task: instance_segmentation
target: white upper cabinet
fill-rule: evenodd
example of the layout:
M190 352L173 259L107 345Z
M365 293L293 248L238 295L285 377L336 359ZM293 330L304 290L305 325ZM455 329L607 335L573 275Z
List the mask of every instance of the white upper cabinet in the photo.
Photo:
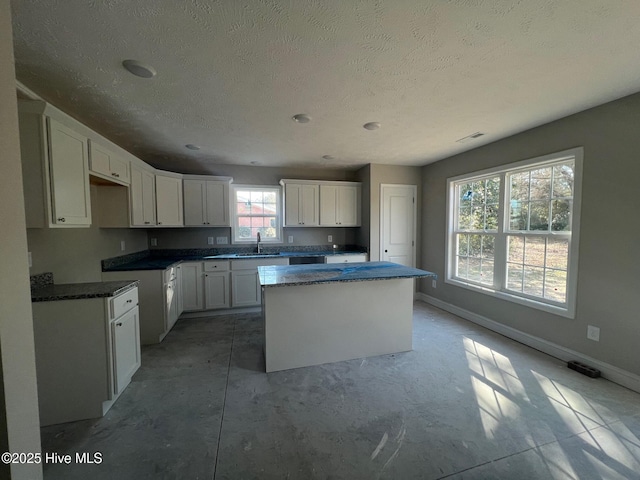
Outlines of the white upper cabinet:
M315 184L306 184L284 183L284 200L285 220L284 227L299 226L319 226L319 185Z
M284 179L279 182L284 186L285 197L284 204L285 227L304 226L354 227L360 225L361 195L361 184L357 182L306 180L290 180Z
M342 185L320 184L320 226L360 226L360 212L361 188L359 184L349 185Z
M184 197L184 222L185 226L203 226L207 227L220 226L230 226L229 205L229 187L230 179L224 178L217 180L210 180L191 178L185 178L183 181Z
M88 227L91 223L91 208L88 160L88 140L86 136L55 119L45 116L45 102L21 101L19 105L20 135L25 201L26 223L28 228L57 227Z
M89 165L90 173L123 185L130 185L129 162L119 156L105 147L93 141L89 141Z
M145 169L139 168L131 164L131 171L130 201L131 219L131 226L138 226L147 227L156 225L156 204L155 181L155 174Z
M175 177L157 174L155 175L156 186L156 217L158 226L169 227L180 227L184 226L183 213L183 200L182 181L181 177Z

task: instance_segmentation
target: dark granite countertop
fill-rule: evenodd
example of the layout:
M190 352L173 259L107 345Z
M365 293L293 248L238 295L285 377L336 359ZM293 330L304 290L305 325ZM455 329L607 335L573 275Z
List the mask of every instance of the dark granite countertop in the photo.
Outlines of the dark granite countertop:
M269 258L273 257L278 258L323 256L364 254L364 251L350 250L305 250L303 251L280 251L276 253L268 251L262 254L253 253L245 251L237 253L225 253L212 255L187 253L183 254L167 254L156 256L151 255L143 256L128 256L122 257L124 261L103 261L103 272L124 271L149 270L164 270L175 264L186 261L221 260L255 259L260 258Z
M277 287L299 285L310 285L320 283L328 283L362 281L381 280L424 277L438 277L435 273L388 262L359 262L361 263L296 265L284 266L262 266L258 268L261 285L265 287Z
M138 285L138 281L108 281L106 282L72 283L68 284L50 284L32 289L31 294L32 298L32 302L38 302L81 299L104 298L118 295Z

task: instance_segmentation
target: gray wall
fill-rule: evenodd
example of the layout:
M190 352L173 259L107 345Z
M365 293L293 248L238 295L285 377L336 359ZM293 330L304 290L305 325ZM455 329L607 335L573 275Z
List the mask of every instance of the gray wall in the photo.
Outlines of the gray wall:
M314 169L279 167L265 167L221 165L216 165L209 174L233 177L233 184L244 185L267 185L278 186L281 179L336 180L341 181L358 181L355 171L340 169ZM178 228L176 229L148 229L148 237L157 239L157 246L150 249L199 248L218 247L222 248L233 247L231 243L231 228ZM331 244L346 245L352 245L358 243L358 228L329 228L319 227L309 228L289 227L283 229L283 235L284 243L279 245L283 248L289 246L310 245L329 246L328 235L333 236ZM207 241L208 237L222 237L227 237L229 243L225 245L208 245ZM288 236L293 236L293 243L288 242Z
M442 280L445 272L446 178L584 145L584 163L576 319L568 319L449 285L440 280L436 290L432 289L429 282L422 282L420 289L424 293L522 331L574 350L639 375L640 367L638 296L640 289L638 270L640 263L638 212L638 179L640 175L640 94L635 94L427 166L423 167L423 189L422 268L436 272ZM594 342L586 338L587 324L601 327L600 342Z
M0 189L0 246L0 347L4 401L0 403L4 405L5 428L0 433L3 437L0 443L7 446L10 452L41 452L33 328L27 255L25 219L20 156L10 6L9 0L0 0L0 96L0 162L2 170ZM10 470L4 466L0 467L0 477L18 479L42 479L41 464L12 465Z
M124 228L120 229L102 229L97 227L94 222L90 228L57 229L53 228L27 229L28 248L32 255L32 263L31 274L47 272L53 272L55 283L68 283L101 281L101 260L107 258L148 249L146 230ZM92 204L95 205L95 187L91 186ZM121 251L120 244L121 240L125 240L125 251Z
M416 201L417 217L416 235L417 239L416 258L416 266L420 267L421 254L420 241L421 224L422 172L421 167L397 166L370 164L367 173L366 169L361 170L361 175L368 176L368 196L369 200L368 217L368 232L361 232L361 237L369 236L369 252L371 261L380 261L380 184L417 185L417 197Z

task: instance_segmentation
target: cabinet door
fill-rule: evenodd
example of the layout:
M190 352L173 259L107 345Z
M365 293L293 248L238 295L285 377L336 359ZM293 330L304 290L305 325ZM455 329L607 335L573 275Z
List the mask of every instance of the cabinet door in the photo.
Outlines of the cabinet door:
M111 324L112 331L113 365L114 378L113 393L116 395L120 394L130 381L132 376L140 365L139 311L137 306L121 317L112 321Z
M131 226L150 226L156 224L155 195L155 175L148 171L136 168L132 164L131 171L131 183L130 192L131 214Z
M182 281L182 299L184 311L198 311L204 309L203 282L203 277L202 262L194 262L192 263L184 263L181 265Z
M54 120L49 117L48 123L49 153L49 167L52 203L52 223L56 225L78 225L87 226L91 224L91 213L88 166L88 147L87 138L77 133Z
M97 173L110 178L119 183L124 184L130 184L129 166L127 162L116 154L96 143L91 141L89 144L89 167L92 172Z
M260 285L258 279L257 269L231 272L232 288L232 307L255 306L261 304L261 296Z
M319 225L319 185L285 184L285 226L315 226Z
M337 221L340 226L356 226L360 225L360 186L354 186L342 185L337 187L336 195L337 197Z
M205 279L204 283L205 287L205 310L223 308L228 308L230 304L229 285L229 272L209 272L205 274Z
M184 198L184 222L185 226L202 226L207 224L207 215L206 211L207 203L207 182L199 180L183 180L183 186L184 190L183 194Z
M164 226L183 226L183 205L182 180L178 178L156 175L156 213L157 225Z
M206 182L206 200L207 224L213 226L230 226L229 213L229 187L227 183L217 182Z
M346 263L363 262L367 262L367 254L355 254L351 255L329 255L325 257L325 263L329 264L332 263Z
M182 284L182 266L180 265L176 267L176 277L175 282L176 288L175 290L177 298L177 303L176 301L177 309L177 318L183 313L184 309L183 301Z
M334 226L338 225L338 217L337 219L338 206L337 202L338 198L337 191L338 187L331 185L320 185L320 224L323 226Z
M167 332L173 327L177 320L179 315L178 312L178 294L175 279L168 282L165 286L165 300L166 304L165 313L165 317L166 321L165 330Z

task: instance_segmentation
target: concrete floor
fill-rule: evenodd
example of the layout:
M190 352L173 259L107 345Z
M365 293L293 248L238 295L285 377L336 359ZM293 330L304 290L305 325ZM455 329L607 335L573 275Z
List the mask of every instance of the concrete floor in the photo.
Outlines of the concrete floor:
M414 351L266 374L261 349L261 326L258 314L180 320L161 345L143 348L143 365L124 394L104 418L43 428L43 451L72 454L102 452L103 462L98 465L45 465L45 479L415 479L589 479L640 478L640 395L602 379L591 379L568 369L564 363L418 301L414 310Z

